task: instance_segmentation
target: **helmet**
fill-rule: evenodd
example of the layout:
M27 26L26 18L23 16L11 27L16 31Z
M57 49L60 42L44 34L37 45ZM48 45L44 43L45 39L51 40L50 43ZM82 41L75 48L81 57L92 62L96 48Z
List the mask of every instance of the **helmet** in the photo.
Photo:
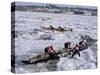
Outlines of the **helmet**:
M85 43L88 41L84 40L82 41Z
M78 44L76 44L76 46L77 48Z

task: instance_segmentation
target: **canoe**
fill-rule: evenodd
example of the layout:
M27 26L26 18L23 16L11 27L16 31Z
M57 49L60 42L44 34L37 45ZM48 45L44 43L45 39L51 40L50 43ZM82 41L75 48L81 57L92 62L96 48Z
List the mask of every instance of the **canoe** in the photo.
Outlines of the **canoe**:
M49 27L41 27L41 29L49 31L54 31L52 32L57 31L62 32L71 31L73 30L70 28L65 29L63 28L61 29L57 28L53 28L53 29Z
M60 57L67 57L68 55L72 55L70 53L72 50L64 48L60 49L56 52L56 54L53 58L48 55L49 54L45 55L45 54L34 56L31 58L22 60L22 63L27 64L34 64L43 62L47 62L49 60L55 60L53 59L59 60ZM86 50L88 47L87 45L81 48L80 47L80 51Z

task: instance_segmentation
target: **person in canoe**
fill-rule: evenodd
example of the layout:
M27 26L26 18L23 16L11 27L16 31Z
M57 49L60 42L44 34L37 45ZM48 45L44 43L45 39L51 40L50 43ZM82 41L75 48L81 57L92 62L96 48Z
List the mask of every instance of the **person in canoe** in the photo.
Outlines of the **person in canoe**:
M64 27L63 29L60 25L58 28L60 31L64 31Z
M73 56L77 54L80 56L80 51L79 53L80 48L78 44L76 44L76 45L73 49L72 55L71 58L75 57Z
M51 29L55 29L54 28L51 24L50 27Z
M82 47L87 45L86 40L82 39L84 40L82 40L79 42L79 46Z
M54 33L54 29L55 29L51 24L50 26L51 29Z
M54 33L54 29L55 29L51 24L50 26L51 29Z
M72 50L71 46L71 42L65 42L64 45L64 49L69 49L69 51L70 49L69 54L71 54L71 48Z
M56 54L55 49L54 51L53 46L49 46L45 48L45 54L49 54L49 56L53 58Z
M69 49L71 49L71 42L65 42L64 44L64 48Z

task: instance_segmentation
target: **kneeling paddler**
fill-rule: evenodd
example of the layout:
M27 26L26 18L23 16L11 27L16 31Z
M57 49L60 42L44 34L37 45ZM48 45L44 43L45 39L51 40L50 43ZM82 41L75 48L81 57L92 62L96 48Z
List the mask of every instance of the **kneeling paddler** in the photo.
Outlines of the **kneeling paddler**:
M53 48L53 46L49 46L45 48L45 54L50 54L48 55L52 58L57 57L57 54Z

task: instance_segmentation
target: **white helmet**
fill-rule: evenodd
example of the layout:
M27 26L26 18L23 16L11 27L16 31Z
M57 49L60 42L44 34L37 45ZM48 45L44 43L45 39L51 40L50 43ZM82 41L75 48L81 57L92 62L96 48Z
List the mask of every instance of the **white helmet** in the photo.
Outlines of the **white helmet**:
M88 41L84 40L82 41L85 43Z

